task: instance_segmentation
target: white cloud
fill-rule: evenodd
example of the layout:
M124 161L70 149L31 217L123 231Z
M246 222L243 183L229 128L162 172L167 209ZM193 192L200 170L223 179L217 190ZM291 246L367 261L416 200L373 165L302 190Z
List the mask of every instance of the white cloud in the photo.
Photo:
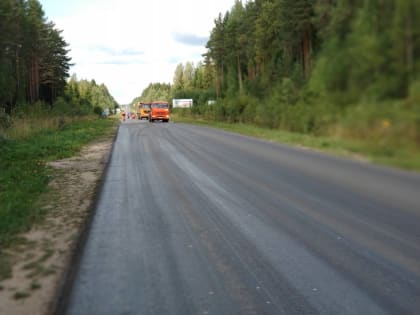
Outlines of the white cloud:
M192 61L197 62L202 59L201 54L205 52L204 45L214 25L214 20L220 12L224 13L232 7L234 0L209 0L205 1L191 0L180 0L176 1L164 0L141 1L137 0L92 0L80 2L78 8L73 7L68 13L62 11L54 17L48 15L48 0L44 0L43 6L49 20L54 21L59 29L63 29L63 36L70 45L72 61L74 65L69 72L77 74L78 78L93 79L98 83L105 83L111 93L120 104L129 103L134 97L139 96L144 88L151 82L171 82L176 65L180 62ZM204 44L198 46L200 39Z

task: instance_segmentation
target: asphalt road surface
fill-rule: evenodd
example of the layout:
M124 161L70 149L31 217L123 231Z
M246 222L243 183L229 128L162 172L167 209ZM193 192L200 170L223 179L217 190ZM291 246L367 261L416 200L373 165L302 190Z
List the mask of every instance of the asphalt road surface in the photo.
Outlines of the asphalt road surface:
M174 123L152 123L128 120L120 127L93 221L68 301L67 314L77 315L98 314L307 314L420 314L420 175L370 165L366 163L336 158L309 150L284 146L208 128Z

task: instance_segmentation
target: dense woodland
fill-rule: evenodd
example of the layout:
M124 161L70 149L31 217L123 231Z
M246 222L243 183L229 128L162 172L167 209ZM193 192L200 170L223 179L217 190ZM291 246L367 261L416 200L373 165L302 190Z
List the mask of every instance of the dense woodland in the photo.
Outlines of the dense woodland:
M193 113L212 119L236 122L249 122L274 128L281 128L294 131L322 133L344 117L362 118L366 121L372 118L389 119L398 114L409 126L411 135L419 138L420 109L420 0L256 0L244 2L237 1L230 11L219 15L215 20L202 61L195 65L190 62L179 64L175 70L171 96L194 98L195 107ZM218 99L217 106L204 106L209 99Z
M161 83L150 83L143 91L141 95L141 96L135 98L132 102L133 105L140 101L148 102L156 100L169 100L171 97L171 93L172 89L171 84Z
M56 106L64 105L70 113L81 114L88 114L92 112L92 108L97 113L101 113L103 109L108 109L110 113L117 107L119 106L104 84L99 85L93 80L88 81L84 79L78 80L75 74L69 80L64 92L64 96L56 101Z
M71 60L69 53L68 45L62 37L62 31L57 29L54 23L46 19L41 5L38 0L0 0L0 114L10 114L14 111L23 107L27 110L36 105L45 104L51 108L58 107L68 113L83 114L92 113L94 108L98 106L113 109L117 104L104 85L97 86L95 82L77 81L75 77L68 82Z

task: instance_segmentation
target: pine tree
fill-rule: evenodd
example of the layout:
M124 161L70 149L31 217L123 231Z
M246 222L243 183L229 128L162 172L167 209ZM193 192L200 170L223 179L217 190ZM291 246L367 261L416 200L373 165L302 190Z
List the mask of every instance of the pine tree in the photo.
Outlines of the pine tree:
M180 90L184 88L185 87L184 76L184 67L182 63L178 64L175 70L173 81L173 89L176 90Z

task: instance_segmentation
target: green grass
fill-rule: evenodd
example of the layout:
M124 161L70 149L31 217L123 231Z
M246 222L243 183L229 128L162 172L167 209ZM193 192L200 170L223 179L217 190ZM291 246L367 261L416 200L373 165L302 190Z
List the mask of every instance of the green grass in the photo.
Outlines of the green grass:
M373 141L368 138L364 140L358 139L348 139L337 136L316 136L307 134L296 133L275 129L264 128L249 124L219 122L180 116L176 114L172 114L173 121L178 122L190 123L217 128L232 132L263 139L274 142L306 147L325 152L341 156L359 159L379 164L410 170L420 171L420 149L412 145L401 145L396 142L392 144Z
M47 162L72 156L79 152L82 147L88 143L104 136L110 136L115 133L116 120L92 118L69 122L54 128L45 128L28 136L5 140L0 140L0 250L7 247L17 239L18 233L29 229L33 223L43 217L45 211L38 202L41 194L47 190L52 171L46 166ZM6 259L0 259L0 279L7 277L10 273L6 263Z

